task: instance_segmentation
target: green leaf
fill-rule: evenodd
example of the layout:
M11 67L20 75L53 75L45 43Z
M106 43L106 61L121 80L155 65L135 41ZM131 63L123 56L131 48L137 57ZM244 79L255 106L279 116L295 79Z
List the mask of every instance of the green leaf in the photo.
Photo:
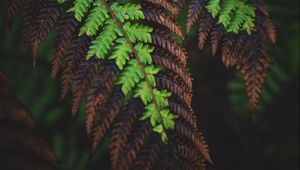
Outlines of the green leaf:
M119 21L123 23L124 22L127 20L138 20L143 19L145 18L143 13L139 4L132 4L128 3L124 5L120 5L116 2L111 5L111 9L114 11L115 15L118 19Z
M117 65L120 70L123 70L124 67L130 59L130 55L131 51L130 45L127 43L125 38L120 38L115 41L119 44L116 47L115 45L112 55L108 58L111 59L115 59Z
M88 59L94 56L96 56L101 59L104 59L107 54L112 46L114 41L117 39L118 35L120 36L121 34L121 32L118 26L114 21L113 19L110 19L106 21L103 30L91 44L90 48L87 55Z
M161 133L163 132L163 127L160 123L160 125L155 126L153 129L154 132Z
M239 32L245 30L249 35L254 30L255 26L254 22L255 20L255 10L247 1L243 0L224 0L222 4L221 4L219 0L210 0L207 5L206 8L212 15L213 17L218 19L218 23L222 23L226 30L226 32L230 32L239 33Z
M84 34L85 33L90 36L96 35L97 32L100 26L102 26L105 21L111 17L108 15L108 11L102 1L95 1L93 4L94 8L91 11L88 17L85 22L85 24L81 27L80 31L80 35Z
M220 0L210 0L208 3L208 5L206 7L209 12L211 12L212 16L215 17L218 15L221 8L220 5Z
M73 2L74 6L70 9L69 8L68 12L73 12L75 13L75 17L78 21L82 21L83 17L84 17L88 10L91 5L92 2L93 4L93 0L76 0Z

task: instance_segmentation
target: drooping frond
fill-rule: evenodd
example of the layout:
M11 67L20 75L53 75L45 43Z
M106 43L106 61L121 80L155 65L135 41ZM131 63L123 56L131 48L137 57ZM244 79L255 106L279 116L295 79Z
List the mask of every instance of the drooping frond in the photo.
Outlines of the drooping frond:
M30 41L30 43L32 50L33 64L35 67L36 63L36 59L38 54L38 50L42 42L47 36L50 31L54 26L54 25L57 21L63 9L63 8L56 0L52 0L43 3L40 10L40 14L36 16L36 23L37 27L32 34Z
M59 168L55 165L56 157L55 153L51 150L45 141L34 132L33 128L34 124L32 116L19 100L16 97L7 87L0 78L0 136L1 140L0 145L0 169L21 169L28 170L37 169L54 170Z
M7 7L5 8L4 15L6 28L5 29L7 34L11 28L11 27L16 16L20 9L22 4L22 0L10 0L12 1L8 2Z
M78 26L78 22L75 18L73 14L69 13L65 14L64 13L62 17L61 15L61 19L58 23L58 30L56 33L56 43L55 50L52 57L52 64L51 79L55 79L59 71L61 70L63 62L66 56L66 54L71 44L75 38L75 34Z
M195 18L200 18L199 39L199 45L200 49L203 49L206 42L209 41L211 45L212 55L213 56L220 53L224 65L228 68L234 68L241 72L244 76L246 86L249 99L249 109L254 112L261 92L261 88L264 81L264 74L268 67L270 59L266 52L265 46L268 39L274 43L276 40L276 34L275 29L270 19L266 5L262 0L251 1L241 0L227 0L223 1L217 0L209 0L203 5L206 9L201 12L196 8L195 1L191 1L189 9L194 11L190 11L188 16L187 27L190 28L195 22Z
M198 34L199 48L202 49L203 49L206 41L209 39L209 35L210 35L212 31L213 25L215 22L211 14L207 12L203 14L203 17L201 21L200 20L199 36Z
M29 1L25 1L23 5L24 5L24 10L22 27L22 31L21 36L23 49L21 50L26 50L30 45L31 38L35 30L39 28L36 27L37 16L38 17L40 13L39 9L42 9L43 3L40 1L42 0L27 0ZM33 59L33 63L35 61L34 57Z
M179 169L190 169L190 167L203 167L203 159L211 162L207 146L198 129L195 115L192 109L192 79L186 68L187 53L178 40L184 38L181 28L175 19L183 5L184 1L146 0L138 1L134 3L127 1L84 0L42 1L48 3L42 4L41 8L36 7L39 0L34 0L34 10L27 6L28 23L33 22L33 27L27 27L32 30L28 45L36 52L42 41L51 29L57 25L55 49L52 60L52 79L61 73L61 83L62 89L61 98L65 97L71 90L73 98L72 114L75 115L81 103L85 100L85 121L87 134L92 144L92 150L95 151L107 132L112 128L112 133L110 145L112 165L112 169L139 169L143 167L155 168L161 165L162 169L178 165L179 155L185 157L197 155L193 160L185 159ZM196 154L182 150L174 149L186 145L194 146ZM166 152L171 158L162 164L163 157ZM40 18L46 23L31 21ZM146 158L150 158L152 162L145 162Z
M189 3L188 18L187 22L186 27L187 25L186 31L189 32L190 32L191 28L199 18L203 9L205 4L204 0L191 0L190 5Z

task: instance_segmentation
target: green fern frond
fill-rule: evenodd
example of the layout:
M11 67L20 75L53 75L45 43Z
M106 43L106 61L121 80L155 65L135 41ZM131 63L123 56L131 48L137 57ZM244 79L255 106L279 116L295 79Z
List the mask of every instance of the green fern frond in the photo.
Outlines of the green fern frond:
M73 12L75 13L75 17L78 21L82 21L83 17L84 17L88 10L91 5L91 3L95 0L76 0L74 1L74 5L70 10L69 8L68 12Z
M213 17L217 17L217 16L219 13L221 9L220 2L220 0L210 0L207 5L206 7L208 11L210 11Z
M254 7L253 7L244 0L226 0L222 2L219 1L221 0L210 0L207 5L206 8L212 15L215 18L217 18L219 23L223 24L227 32L231 32L238 33L241 31L245 30L248 34L252 34L251 33L255 27L254 21L255 19L255 11Z
M68 0L58 0L59 3L62 4L66 2Z
M116 84L120 85L124 94L129 99L131 95L135 98L140 98L144 103L146 112L142 116L141 120L149 119L153 127L153 131L160 133L163 141L167 142L167 136L166 131L169 129L173 129L175 125L174 121L175 117L168 108L169 104L167 99L172 95L165 90L157 89L156 86L156 76L162 69L153 65L153 60L151 54L154 50L154 46L148 45L153 41L150 34L153 30L153 28L139 23L138 21L145 19L145 17L140 5L129 3L122 4L115 2L109 5L106 1L96 0L76 0L74 3L74 7L69 10L74 12L75 18L79 21L84 23L80 30L80 35L96 36L95 40L92 41L87 54L86 58L89 59L95 56L102 60L114 60L116 64L121 72L117 79ZM91 11L87 16L86 12L91 7ZM88 19L83 20L84 16Z

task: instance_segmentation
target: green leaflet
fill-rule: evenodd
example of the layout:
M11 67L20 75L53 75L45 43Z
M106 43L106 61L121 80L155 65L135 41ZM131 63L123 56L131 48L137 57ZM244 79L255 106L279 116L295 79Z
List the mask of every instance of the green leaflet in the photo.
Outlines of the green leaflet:
M116 2L109 4L109 8L107 8L107 4L104 4L102 0L75 0L74 5L69 11L74 12L75 18L84 23L80 30L79 36L85 34L89 36L95 36L96 38L91 42L87 56L87 59L95 56L101 59L105 59L114 60L121 72L115 85L121 85L123 93L127 96L132 96L135 98L139 98L143 101L146 111L141 118L141 120L149 119L154 131L160 134L163 142L167 142L167 137L166 130L174 128L175 123L173 119L177 118L172 114L168 108L169 104L167 99L172 95L168 91L159 89L156 88L156 74L162 69L154 65L151 54L154 50L154 47L148 44L153 41L150 34L153 30L153 28L139 23L138 21L145 19L143 12L139 4L125 3L127 4L120 4ZM125 31L126 35L123 35Z
M218 22L223 24L226 29L227 32L231 32L238 33L241 31L245 30L248 34L252 34L251 33L255 27L254 21L255 19L255 8L250 5L244 0L224 0L221 4L220 0L210 0L207 5L206 8L212 15L214 18L218 18Z
M82 21L83 18L88 10L90 6L93 1L94 0L74 0L74 6L69 10L68 11L68 12L72 12L71 11L75 13L75 17L78 21Z
M58 0L59 3L62 4L66 2L68 0Z

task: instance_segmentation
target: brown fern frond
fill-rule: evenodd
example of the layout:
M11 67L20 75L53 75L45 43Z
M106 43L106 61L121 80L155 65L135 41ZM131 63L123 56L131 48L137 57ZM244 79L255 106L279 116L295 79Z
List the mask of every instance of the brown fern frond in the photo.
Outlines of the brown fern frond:
M91 136L97 114L96 111L99 106L101 107L105 102L109 96L110 93L114 86L113 84L119 73L119 71L115 63L109 63L107 67L102 71L102 75L97 78L92 88L91 87L88 93L86 108L86 121L85 119L87 134L89 136Z
M180 160L184 161L184 163L182 166L186 167L184 169L194 170L195 169L204 170L206 166L205 163L205 159L200 157L203 157L197 153L197 148L193 146L178 142L174 147L175 152L177 153ZM190 161L190 160L194 160L193 161L191 164ZM187 161L188 159L189 161Z
M61 84L62 88L61 93L61 99L64 99L68 92L73 81L75 74L79 67L81 62L82 63L85 59L85 56L88 50L88 46L89 46L91 40L90 37L86 36L82 36L73 41L73 42L70 48L68 49L65 60L65 64L61 79Z
M265 77L265 73L268 67L270 60L263 48L258 44L257 44L256 40L252 40L254 41L253 43L249 43L247 55L244 57L238 67L239 71L240 70L244 77L245 83L247 88L247 92L249 99L249 107L252 112L256 110L256 106L260 97L263 82L264 82Z
M176 41L169 35L161 31L156 30L151 34L152 36L152 44L156 46L158 50L159 49L163 49L164 52L168 51L168 52L174 56L183 67L186 67L186 63L187 57L185 49Z
M237 40L237 35L233 33L225 36L223 41L222 48L222 61L226 68L231 68L235 66L239 61L239 56L235 51L239 50L239 48L237 48L238 43Z
M77 72L74 79L73 96L72 113L73 117L75 116L78 110L80 103L81 100L87 90L90 89L91 84L92 84L95 77L98 72L100 65L100 60L96 58L92 58L85 62L81 63Z
M145 146L137 157L137 160L134 167L135 170L152 170L155 162L156 161L158 156L160 152L160 148L162 147L162 143L156 141L160 139L156 136L155 136L151 138L147 145L148 146Z
M212 56L215 57L218 50L222 41L222 36L223 38L224 32L225 30L223 25L222 24L218 24L216 25L215 25L211 34L210 40L211 44Z
M56 158L57 160L55 153L51 150L46 142L38 135L33 131L33 120L31 115L28 111L23 105L3 82L4 81L0 81L0 140L1 138L0 147L0 169L22 169L26 170L37 169L45 169L54 170L59 168L55 164Z
M181 27L167 14L161 10L156 8L151 8L148 6L144 6L144 11L145 18L147 21L156 23L160 25L160 26L164 26L164 27L169 29L170 31L175 33L177 36L183 40L184 38Z
M266 33L268 36L268 37L273 44L277 43L276 42L276 31L275 27L270 19L267 19L265 22L265 27L264 25Z
M10 31L11 27L16 16L20 9L22 4L22 0L10 0L12 1L8 2L7 7L4 8L4 16L5 22L4 20L5 26L5 30L6 34Z
M43 5L43 2L40 0L28 0L24 2L24 14L23 19L21 36L22 42L22 50L26 50L29 46L30 48L30 42L32 35L35 31L37 29L36 25L37 17L38 17L40 13L39 9L41 9Z
M169 11L171 15L173 15L175 18L178 14L180 9L176 6L170 3L165 0L145 0L146 3L147 1L151 3L162 7L165 11Z
M208 147L204 139L199 131L194 129L195 128L188 127L190 126L184 123L185 122L177 121L175 127L175 132L192 142L201 151L205 159L212 163L212 160L209 153Z
M205 44L208 39L210 34L212 31L213 26L214 22L215 22L213 17L212 16L209 12L205 12L203 15L203 16L200 22L199 34L198 37L199 43L199 47L202 51L203 49Z
M58 25L58 30L55 35L56 39L56 44L54 53L52 57L52 66L51 77L53 81L55 78L62 66L63 61L66 55L67 50L70 46L75 37L75 33L78 28L78 21L75 19L74 14L70 13L66 13L68 14L64 14Z
M182 86L177 83L169 78L168 74L158 74L157 77L157 83L159 87L166 89L171 92L174 97L175 95L177 99L178 98L179 101L183 101L183 104L188 105L186 106L191 107L192 103L192 96L186 88L183 88L186 86Z
M4 79L0 80L0 107L1 119L5 119L7 121L12 121L16 123L25 127L32 128L34 124L32 116L30 115L28 111L21 102L18 101L16 97L7 86L4 85ZM1 74L4 75L4 73Z
M177 113L181 118L182 116L182 119L193 127L196 128L197 126L196 117L192 110L190 110L190 109L183 106L180 101L177 100L173 98L172 97L169 101L170 105L170 109L175 113Z
M259 98L264 78L264 72L268 66L269 60L270 60L265 53L265 47L268 40L274 43L276 42L276 31L269 15L267 7L263 0L259 0L255 1L248 1L256 10L255 21L255 28L249 36L245 31L241 31L238 33L230 33L225 31L224 27L215 19L211 15L207 10L198 15L201 15L199 33L199 48L202 50L209 36L212 49L212 56L215 56L218 50L221 49L221 59L226 68L234 68L243 73L245 81L246 81L247 91L249 98L249 108L251 111L255 110L257 102ZM190 1L190 8L187 23L189 29L195 22L195 17L196 19L199 12L199 8L191 8L195 6L195 1ZM253 75L250 82L248 75ZM253 71L250 71L247 67L251 67ZM253 72L258 75L260 76L254 76Z
M205 4L203 0L191 0L189 6L188 14L187 19L186 28L186 32L190 32L190 31L192 27L199 18L202 11L202 8L203 10Z
M54 1L50 1L44 2L42 7L40 10L40 15L37 16L35 21L38 26L34 31L31 38L30 42L32 50L33 65L35 68L36 63L36 59L38 54L38 50L42 42L47 36L50 31L54 26L54 25L57 21L63 10L63 7L55 0Z
M112 135L110 144L110 148L111 152L110 152L112 164L112 169L117 169L118 164L119 164L118 160L121 154L124 150L127 144L130 134L133 130L134 126L134 122L138 120L138 117L140 113L137 111L142 109L142 103L139 101L136 101L132 102L120 112L120 114L116 121L116 122L112 131Z
M154 133L152 130L152 128L150 122L142 122L138 121L136 126L134 131L133 131L129 137L128 142L126 146L118 160L119 162L117 166L116 170L128 170L133 166L135 161L136 161L138 155L141 151L143 147L147 144L147 142L152 134ZM140 114L142 113L140 110ZM160 142L162 141L158 141L156 142Z
M190 74L187 70L176 62L173 58L174 56L159 50L157 50L153 52L153 59L155 64L163 67L167 70L171 72L175 72L173 73L176 74L182 82L185 82L186 86L186 90L190 93L192 93L192 88L191 90L192 84L192 78Z
M93 128L93 131L91 135L92 146L92 150L95 151L103 138L104 135L111 126L114 120L117 115L116 115L121 109L121 108L123 105L125 97L120 87L117 87L116 91L115 89L112 95L106 104L104 104L103 108L100 108L99 111L100 114L97 115L97 119Z

